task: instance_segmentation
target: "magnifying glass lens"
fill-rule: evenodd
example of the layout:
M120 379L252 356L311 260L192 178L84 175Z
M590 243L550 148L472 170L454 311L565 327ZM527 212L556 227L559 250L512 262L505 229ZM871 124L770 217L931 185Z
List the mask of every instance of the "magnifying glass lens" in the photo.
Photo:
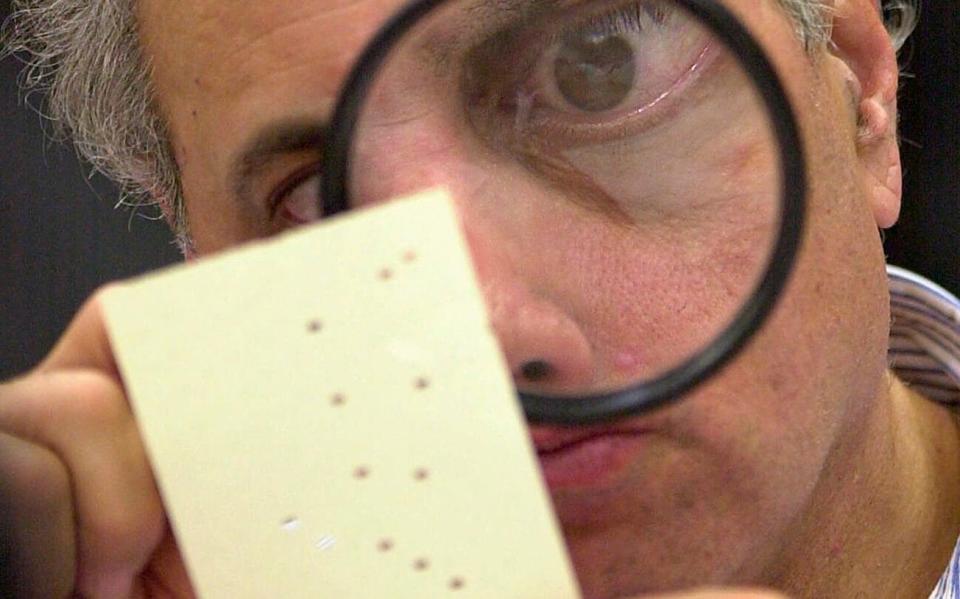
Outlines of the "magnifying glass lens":
M683 4L665 0L586 0L563 2L453 0L431 9L397 39L370 77L351 138L347 190L351 208L360 208L436 186L448 187L458 206L479 274L485 281L492 315L505 320L504 349L509 360L527 365L517 373L520 391L563 399L617 393L653 383L707 352L735 324L769 273L786 215L782 138L755 76L710 24Z

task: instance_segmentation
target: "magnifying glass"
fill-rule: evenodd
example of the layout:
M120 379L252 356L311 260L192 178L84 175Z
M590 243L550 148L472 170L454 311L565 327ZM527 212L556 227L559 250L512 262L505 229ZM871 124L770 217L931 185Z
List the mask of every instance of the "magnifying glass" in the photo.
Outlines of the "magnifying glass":
M794 116L779 78L747 25L734 16L740 0L419 0L395 15L367 47L348 79L335 112L324 160L321 212L327 216L440 185L450 188L459 208L496 257L533 298L555 308L590 357L591 374L551 395L520 387L519 398L530 422L569 425L588 424L636 415L677 400L718 371L741 351L771 313L793 267L803 228L806 187L804 154Z

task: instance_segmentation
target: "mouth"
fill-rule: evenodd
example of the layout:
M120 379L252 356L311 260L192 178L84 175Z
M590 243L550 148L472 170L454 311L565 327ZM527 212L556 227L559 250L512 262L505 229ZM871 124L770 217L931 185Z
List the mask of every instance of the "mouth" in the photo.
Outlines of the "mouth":
M552 491L566 490L601 491L617 486L626 477L630 466L642 451L653 431L645 427L612 427L575 430L539 427L534 427L531 432L546 483Z

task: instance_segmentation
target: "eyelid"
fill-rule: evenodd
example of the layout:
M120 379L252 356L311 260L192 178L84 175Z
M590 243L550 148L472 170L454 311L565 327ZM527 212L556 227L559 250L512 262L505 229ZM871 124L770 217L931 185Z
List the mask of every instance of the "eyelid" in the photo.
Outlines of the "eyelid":
M672 115L675 107L670 99L692 86L706 73L721 54L715 43L707 40L692 64L688 66L670 86L644 104L620 115L606 117L614 122L595 123L591 122L570 122L560 125L545 120L537 125L545 129L544 133L569 137L568 142L577 144L592 144L607 140L611 131L615 131L620 135L635 135L654 128ZM681 102L688 100L688 97L675 98Z
M273 220L286 197L299 186L312 177L322 175L321 165L318 163L312 163L294 171L282 180L271 193L267 200L267 206L270 220Z

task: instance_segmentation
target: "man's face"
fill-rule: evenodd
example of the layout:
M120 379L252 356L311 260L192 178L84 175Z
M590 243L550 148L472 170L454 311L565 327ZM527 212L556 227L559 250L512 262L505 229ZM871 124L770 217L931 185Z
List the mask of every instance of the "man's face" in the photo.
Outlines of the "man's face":
M886 343L883 259L865 193L858 184L854 121L834 60L811 60L793 35L793 24L768 0L731 0L727 5L746 22L782 74L804 132L812 182L808 231L797 271L773 318L737 361L678 405L622 424L577 452L543 452L544 471L585 595L607 597L695 584L769 581L805 533L801 522L818 507L820 485L862 416L880 393ZM401 93L413 70L399 60L372 103L371 131L358 148L355 196L368 205L438 183L452 188L495 327L519 386L527 390L559 394L611 389L661 368L698 345L730 316L750 287L768 248L774 213L756 198L770 196L777 187L771 140L735 63L710 66L717 75L682 127L657 129L636 146L610 140L606 156L564 137L563 165L580 173L590 169L592 187L529 184L544 172L542 163L514 159L521 152L497 134L492 145L469 145L443 117L443 103L417 105L416 98L429 90L428 75ZM341 83L367 40L402 3L398 0L279 0L265 4L201 0L173 4L142 0L142 34L180 171L197 254L206 255L316 219L314 204L323 134ZM697 197L697 204L636 212L605 209L598 195L619 197L636 189L647 189L645 198ZM622 173L614 156L649 156L648 168ZM669 54L697 60L707 55L694 41ZM547 428L533 433L548 444L563 438ZM687 219L681 234L663 224L676 222L676 213ZM680 122L678 107L664 117Z

